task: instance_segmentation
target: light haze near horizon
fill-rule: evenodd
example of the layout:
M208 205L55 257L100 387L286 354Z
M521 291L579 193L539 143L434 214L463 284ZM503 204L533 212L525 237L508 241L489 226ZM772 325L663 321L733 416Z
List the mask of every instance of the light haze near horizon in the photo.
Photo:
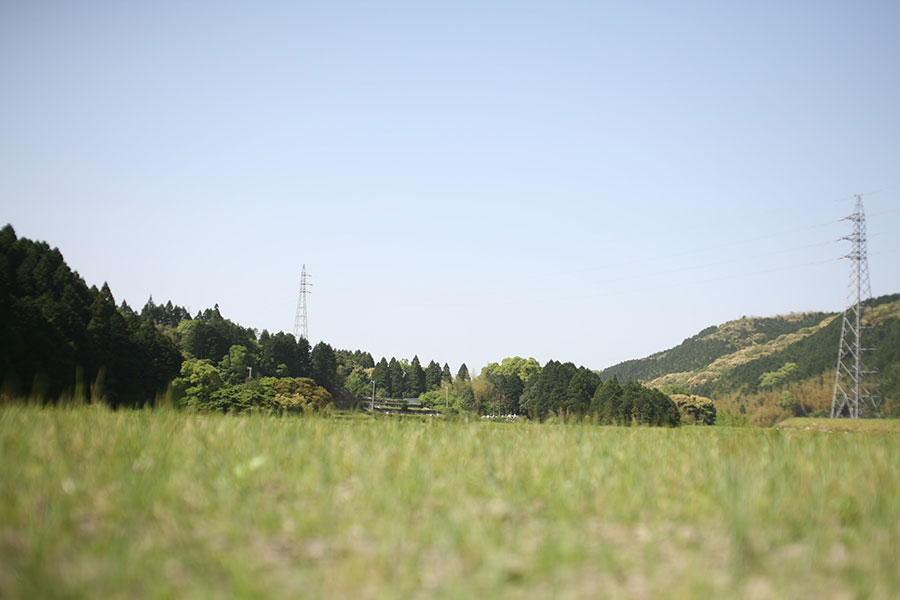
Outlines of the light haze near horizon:
M744 316L844 308L850 244L834 240L849 234L854 193L862 193L869 218L869 261L874 296L900 291L900 4L895 2L477 3L334 2L186 3L41 3L9 1L0 5L0 222L12 224L19 236L48 241L91 286L108 281L116 298L139 310L150 296L199 310L218 304L225 317L257 329L292 331L301 263L313 274L309 308L310 339L383 356L468 364L471 370L512 355L571 361L597 369L671 347L704 327Z

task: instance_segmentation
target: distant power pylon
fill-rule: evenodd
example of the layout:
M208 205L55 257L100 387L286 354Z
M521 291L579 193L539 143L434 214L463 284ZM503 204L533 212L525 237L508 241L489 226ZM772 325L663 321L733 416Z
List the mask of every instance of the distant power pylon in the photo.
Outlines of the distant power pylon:
M843 313L831 414L832 418L846 417L854 418L879 416L879 405L877 393L876 371L866 367L867 357L875 348L865 346L864 331L868 328L863 323L863 302L871 298L871 287L868 268L867 255L866 223L861 195L856 195L856 204L854 213L844 219L853 222L853 234L840 239L852 242L852 251L844 257L851 260L850 286L847 307Z
M300 287L294 327L294 335L297 340L301 338L308 340L307 298L307 293L311 293L309 288L313 285L306 280L312 276L307 274L305 264L303 264L301 272Z

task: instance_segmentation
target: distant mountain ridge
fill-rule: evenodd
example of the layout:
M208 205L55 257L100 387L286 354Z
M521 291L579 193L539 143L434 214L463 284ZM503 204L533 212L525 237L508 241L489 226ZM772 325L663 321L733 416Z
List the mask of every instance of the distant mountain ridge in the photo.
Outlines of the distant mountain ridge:
M795 313L789 315L765 318L747 317L706 328L671 349L655 353L645 358L626 361L603 370L600 374L604 379L615 375L621 380L637 379L648 383L663 380L662 384L698 385L714 378L707 368L726 357L742 354L749 354L747 350L754 349L763 353L777 341L788 336L806 336L821 326L823 322L834 318L835 314L821 313ZM698 381L692 377L702 376Z
M771 317L745 317L707 328L686 339L680 345L644 358L626 361L602 370L599 375L604 379L615 376L621 381L637 380L655 387L680 390L714 398L738 394L746 395L760 392L761 376L781 369L787 363L794 363L789 376L778 383L783 386L815 377L822 379L826 374L833 377L841 324L840 313L807 312ZM873 299L867 302L864 317L870 342L875 346L873 362L881 374L882 394L886 397L900 391L900 293Z

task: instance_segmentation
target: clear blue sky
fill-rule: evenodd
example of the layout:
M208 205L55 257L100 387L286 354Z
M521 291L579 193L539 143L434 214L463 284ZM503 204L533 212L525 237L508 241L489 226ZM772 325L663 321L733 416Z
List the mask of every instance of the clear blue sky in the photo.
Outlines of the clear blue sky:
M292 331L301 263L315 276L309 309L310 339L384 355L480 366L513 354L572 361L597 369L669 347L707 326L743 316L844 308L848 266L840 257L854 193L863 192L869 218L871 278L875 295L900 292L900 2L881 2L275 2L33 2L8 0L0 4L0 218L21 235L55 245L90 285L108 281L116 297L139 309L150 295L198 310L218 303L224 315L252 328Z

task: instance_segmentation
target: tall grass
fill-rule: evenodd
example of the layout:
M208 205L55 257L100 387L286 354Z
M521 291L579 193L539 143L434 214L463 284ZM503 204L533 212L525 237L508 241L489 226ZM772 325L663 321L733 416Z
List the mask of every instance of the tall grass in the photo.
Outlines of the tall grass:
M296 418L197 416L169 410L112 412L92 407L47 409L4 407L0 419L0 597L85 598L180 597L335 597L339 598L606 597L892 597L900 588L900 572L895 563L900 537L900 435L715 428L662 429L373 420L366 421Z

